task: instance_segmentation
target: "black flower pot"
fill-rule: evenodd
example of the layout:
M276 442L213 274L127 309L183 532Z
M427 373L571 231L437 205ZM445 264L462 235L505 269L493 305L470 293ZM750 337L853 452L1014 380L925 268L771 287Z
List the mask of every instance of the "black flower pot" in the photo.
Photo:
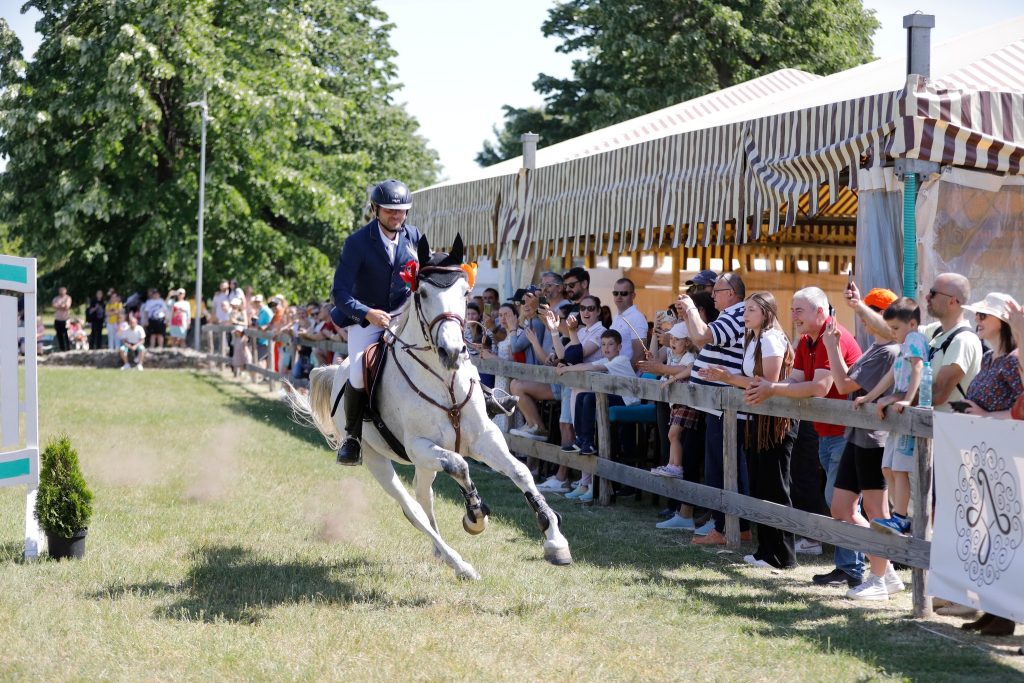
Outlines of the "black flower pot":
M85 540L89 529L83 529L76 532L72 537L67 538L46 532L48 546L48 550L50 558L58 560L67 558L74 559L83 559L85 552Z

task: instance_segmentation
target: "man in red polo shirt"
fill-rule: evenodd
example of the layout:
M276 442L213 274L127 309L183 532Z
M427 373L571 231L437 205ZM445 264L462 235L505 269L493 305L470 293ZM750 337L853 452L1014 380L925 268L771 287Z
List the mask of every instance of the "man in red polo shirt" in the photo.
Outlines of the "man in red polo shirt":
M772 396L785 396L793 398L821 397L845 399L833 383L827 350L820 341L821 335L832 318L832 309L824 292L818 287L808 287L794 293L791 312L795 330L802 335L795 347L795 356L793 370L789 378L779 382L771 382L755 377L745 393L747 403L756 404ZM845 447L844 426L814 422L819 439L819 460L827 475L825 494L826 501L831 505L837 471ZM835 551L835 569L827 574L815 575L813 580L815 584L836 586L845 584L852 588L863 582L864 558L861 553L837 547ZM848 368L861 357L861 350L853 335L841 325L837 325L840 335L839 350Z

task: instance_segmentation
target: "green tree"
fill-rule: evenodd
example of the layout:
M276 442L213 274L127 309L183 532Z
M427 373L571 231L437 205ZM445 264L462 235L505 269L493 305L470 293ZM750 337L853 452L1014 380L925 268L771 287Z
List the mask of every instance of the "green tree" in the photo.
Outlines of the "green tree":
M487 142L476 160L483 166L521 154L517 135L528 130L541 134L541 145L554 143L788 67L826 75L872 60L872 33L880 26L872 11L863 9L861 0L648 0L641 2L622 0L571 0L552 7L542 29L545 36L563 39L557 51L583 55L573 62L573 77L562 79L540 74L533 88L545 97L543 112L506 106L503 130L496 129L497 145Z
M143 287L194 282L200 116L189 104L207 93L211 120L208 127L204 276L208 283L224 276L302 298L326 295L339 246L361 218L367 187L382 177L401 177L414 187L432 183L437 173L436 155L416 133L417 123L392 101L395 73L386 15L367 0L30 0L24 7L39 9L41 42L34 61L24 64L20 44L4 23L0 28L0 152L8 158L7 171L0 176L0 216L24 250L40 259L41 269L85 294L98 286Z

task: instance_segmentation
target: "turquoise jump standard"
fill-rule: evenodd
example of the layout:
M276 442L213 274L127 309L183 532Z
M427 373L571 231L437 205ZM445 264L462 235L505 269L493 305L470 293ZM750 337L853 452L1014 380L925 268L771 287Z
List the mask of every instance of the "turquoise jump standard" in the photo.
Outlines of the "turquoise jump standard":
M17 265L0 263L0 281L5 281L16 282L22 284L28 284L28 273L26 267Z
M21 476L28 475L30 471L30 462L29 458L23 458L0 463L0 480Z

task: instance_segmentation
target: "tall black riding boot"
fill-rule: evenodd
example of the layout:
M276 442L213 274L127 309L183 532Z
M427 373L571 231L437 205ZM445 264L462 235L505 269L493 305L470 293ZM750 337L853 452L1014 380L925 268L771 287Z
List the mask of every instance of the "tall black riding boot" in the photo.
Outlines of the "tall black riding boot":
M355 466L361 464L362 460L360 452L360 441L362 433L363 415L367 399L367 394L365 390L353 388L350 383L345 389L344 401L346 438L337 452L337 463L348 466Z
M489 417L493 418L499 415L511 416L518 404L519 400L518 396L507 395L500 400L494 396L493 390L481 384L480 386L484 394L486 411Z

